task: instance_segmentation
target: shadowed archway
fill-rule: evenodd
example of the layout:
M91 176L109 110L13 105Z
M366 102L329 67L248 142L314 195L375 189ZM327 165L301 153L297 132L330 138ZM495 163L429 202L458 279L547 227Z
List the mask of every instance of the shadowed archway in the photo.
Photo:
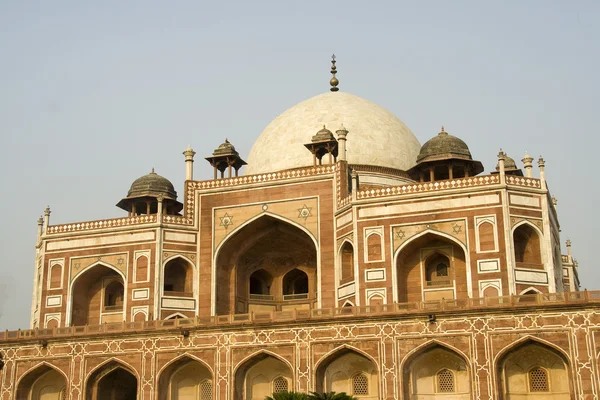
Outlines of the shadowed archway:
M271 216L265 215L249 223L236 232L220 247L216 261L216 313L220 315L253 312L288 310L292 308L310 308L316 299L317 255L313 240L306 232L290 223Z

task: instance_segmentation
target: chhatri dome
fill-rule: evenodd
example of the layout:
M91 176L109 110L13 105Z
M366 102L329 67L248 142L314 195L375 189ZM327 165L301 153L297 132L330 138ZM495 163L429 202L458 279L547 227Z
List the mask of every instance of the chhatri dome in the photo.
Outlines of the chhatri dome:
M388 167L407 170L414 165L421 146L416 137L404 123L390 112L374 103L355 95L338 91L334 59L332 70L331 91L311 98L296 105L281 114L268 125L255 142L249 154L245 174L258 174L312 165L312 159L304 144L310 142L312 137L324 126L333 133L344 126L348 132L346 147L346 157L349 164Z

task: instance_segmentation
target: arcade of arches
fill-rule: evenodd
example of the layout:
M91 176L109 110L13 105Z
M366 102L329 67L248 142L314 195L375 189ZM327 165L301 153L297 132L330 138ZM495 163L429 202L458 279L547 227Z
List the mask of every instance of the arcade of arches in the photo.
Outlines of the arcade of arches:
M296 308L308 309L312 307L316 300L316 248L311 238L300 229L288 223L269 216L264 216L243 227L224 243L219 252L217 263L217 301L216 308L217 314L226 314L245 313L255 311L284 311Z
M570 399L571 394L568 363L562 354L547 345L531 340L516 345L504 353L497 363L498 394L502 400L518 399L523 400L557 400ZM402 363L402 392L405 399L465 399L471 399L472 389L471 376L473 372L469 363L461 354L441 344L433 343L426 347L418 349ZM319 392L345 392L359 399L379 399L380 380L377 364L367 356L353 349L343 347L318 362L315 373L315 390ZM291 366L278 356L265 352L260 352L241 363L234 371L233 391L235 399L254 400L263 400L274 393L297 390ZM182 356L169 364L160 372L156 394L158 400L212 400L215 395L212 372L205 364L188 356ZM128 367L116 361L111 361L92 372L86 382L85 391L85 400L137 400L138 379ZM48 365L44 364L28 372L18 384L15 399L20 400L65 400L67 381L64 375Z
M408 302L425 301L443 299L468 298L465 255L462 248L455 242L446 238L432 233L428 233L408 243L400 252L397 259L398 302Z

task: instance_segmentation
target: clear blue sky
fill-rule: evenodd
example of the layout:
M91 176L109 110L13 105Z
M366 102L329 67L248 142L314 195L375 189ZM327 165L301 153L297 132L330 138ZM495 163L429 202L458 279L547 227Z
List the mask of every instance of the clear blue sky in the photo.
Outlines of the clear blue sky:
M26 328L29 324L37 218L48 203L52 209L52 223L93 220L123 215L114 205L126 194L131 182L152 169L172 180L181 195L185 170L182 152L189 143L197 150L196 178L210 178L212 169L202 160L227 136L245 158L254 140L272 119L295 103L328 90L330 54L337 54L341 89L370 100L392 111L409 126L422 143L437 133L441 125L467 142L475 158L483 162L487 172L494 168L499 147L519 161L525 152L546 158L549 187L557 198L563 241L571 237L575 256L579 259L583 287L600 290L600 272L592 248L599 219L594 203L598 194L597 172L600 80L600 1L343 1L249 2L147 1L7 1L0 3L0 175L2 222L0 226L0 329Z

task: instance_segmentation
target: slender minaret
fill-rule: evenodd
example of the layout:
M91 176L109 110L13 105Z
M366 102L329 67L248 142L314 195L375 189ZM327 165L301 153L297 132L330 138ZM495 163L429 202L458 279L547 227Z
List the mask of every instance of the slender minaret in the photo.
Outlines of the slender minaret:
M186 170L186 181L189 180L193 180L193 169L194 155L197 153L191 148L189 144L183 154L185 156Z
M37 238L38 244L41 239L43 228L43 219L41 215L37 221L38 227L37 234Z
M500 151L497 157L498 157L498 162L500 179L500 183L504 184L506 179L505 174L505 161L506 155L501 148Z
M348 132L342 124L338 130L337 129L336 133L338 136L338 160L343 161L347 161L346 154L346 139Z
M44 211L44 232L47 232L50 222L50 217L51 211L49 206L48 205Z
M538 161L538 164L540 172L540 179L541 187L542 189L546 189L545 174L545 162L541 155Z

